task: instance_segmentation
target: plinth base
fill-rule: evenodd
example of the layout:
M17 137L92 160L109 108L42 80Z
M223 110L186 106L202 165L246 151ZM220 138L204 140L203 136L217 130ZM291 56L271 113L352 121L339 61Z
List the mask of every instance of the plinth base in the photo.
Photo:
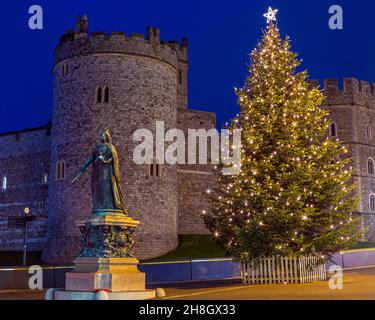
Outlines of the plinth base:
M74 260L75 266L74 270L66 274L65 290L54 290L46 294L46 299L65 300L139 300L156 298L156 290L146 290L145 285L145 274L138 270L137 266L139 262L135 257L132 249L134 242L133 237L133 233L139 222L125 215L117 210L107 210L95 211L91 217L85 221L77 222L81 232L81 241L82 249L78 257Z
M80 257L74 260L75 266L74 270L66 274L66 291L88 291L92 292L103 289L113 292L141 291L145 291L145 274L137 269L138 261L136 258L86 258Z
M152 299L156 297L156 290L135 291L119 292L110 292L105 294L103 298L98 298L98 294L93 292L81 291L73 291L55 290L54 295L54 300L145 300Z

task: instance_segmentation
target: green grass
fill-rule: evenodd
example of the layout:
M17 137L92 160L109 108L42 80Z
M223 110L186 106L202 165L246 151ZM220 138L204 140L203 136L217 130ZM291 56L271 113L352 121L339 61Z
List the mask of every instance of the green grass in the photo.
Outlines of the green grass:
M226 256L224 249L219 246L212 237L211 235L184 235L179 237L179 246L174 250L164 255L154 259L150 260L151 261L169 260L182 259L203 258L224 257ZM359 242L350 249L375 248L375 243L373 242L361 241L363 242Z
M158 260L168 260L183 259L202 258L225 257L226 254L224 249L218 245L211 235L180 235L179 238L179 243L178 247L174 250L164 255L154 259L152 259L153 261Z

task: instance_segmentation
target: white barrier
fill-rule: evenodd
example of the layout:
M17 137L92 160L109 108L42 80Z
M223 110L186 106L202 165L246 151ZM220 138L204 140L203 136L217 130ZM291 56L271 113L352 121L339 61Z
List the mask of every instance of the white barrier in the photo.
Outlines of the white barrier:
M268 283L305 283L317 280L326 280L326 268L325 264L321 262L319 258L313 256L295 257L279 257L274 256L270 257L264 257L241 264L241 276L243 284Z

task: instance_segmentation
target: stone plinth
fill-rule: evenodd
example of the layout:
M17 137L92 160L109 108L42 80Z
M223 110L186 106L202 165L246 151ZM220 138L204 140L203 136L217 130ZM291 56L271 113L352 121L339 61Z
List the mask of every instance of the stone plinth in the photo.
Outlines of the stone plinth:
M110 292L106 294L107 298L103 298L97 293L84 291L70 291L56 290L54 293L54 299L57 300L144 300L156 298L156 294L155 290L136 291L118 292Z
M98 211L94 211L91 217L84 221L78 221L77 224L81 232L81 251L78 257L92 258L134 258L135 256L133 249L134 244L133 235L135 228L139 225L139 221L133 219L117 210L102 210Z
M139 261L135 258L78 258L74 261L75 265L75 269L73 271L66 274L66 284L65 289L68 291L96 291L102 289L108 290L112 292L131 291L145 291L145 274L139 271L137 267Z
M105 298L105 300L123 300L146 299L154 298L156 294L155 290L146 290L145 285L145 274L139 271L137 266L139 262L133 251L134 240L133 239L133 233L139 222L120 212L115 210L102 210L98 211L94 211L91 217L85 221L79 221L77 224L81 232L81 251L78 257L74 260L75 266L74 270L66 274L65 290L56 290L53 295L55 300L96 300Z

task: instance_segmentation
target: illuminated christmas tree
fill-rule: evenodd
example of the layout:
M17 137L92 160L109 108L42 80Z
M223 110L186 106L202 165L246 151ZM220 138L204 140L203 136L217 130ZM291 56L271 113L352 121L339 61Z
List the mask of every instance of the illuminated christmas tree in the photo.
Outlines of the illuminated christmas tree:
M207 227L235 259L244 261L264 256L279 255L283 256L318 255L327 258L331 255L347 248L358 240L358 220L351 216L357 205L356 185L352 182L352 170L345 146L335 138L328 138L329 112L319 107L325 98L319 89L311 86L307 80L307 71L297 73L296 69L300 64L296 54L292 52L289 38L282 39L274 20L275 10L266 14L268 25L263 38L258 45L251 53L250 73L243 88L236 90L241 112L232 122L232 127L242 127L242 169L237 175L229 176L219 175L219 187L209 191L212 207L209 213L203 215Z

